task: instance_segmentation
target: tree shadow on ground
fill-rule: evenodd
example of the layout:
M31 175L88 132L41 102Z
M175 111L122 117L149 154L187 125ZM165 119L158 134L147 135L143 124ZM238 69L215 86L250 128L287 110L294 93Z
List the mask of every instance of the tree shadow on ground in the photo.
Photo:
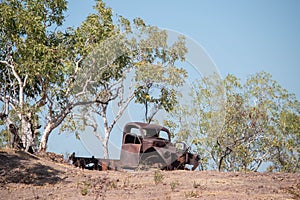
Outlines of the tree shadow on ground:
M63 181L63 179L59 177L63 172L52 167L48 166L42 162L39 158L22 151L14 151L12 150L8 151L4 151L0 149L0 185L3 185L11 183L17 183L28 184L38 186L42 186L48 184L54 184L60 181Z

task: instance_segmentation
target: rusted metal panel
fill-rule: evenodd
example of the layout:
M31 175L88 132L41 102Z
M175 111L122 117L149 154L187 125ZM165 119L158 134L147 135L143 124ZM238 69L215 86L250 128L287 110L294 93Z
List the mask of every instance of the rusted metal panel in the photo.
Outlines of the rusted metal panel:
M151 140L143 140L142 143L142 152L144 152L150 148L153 147L153 141Z
M141 146L141 144L123 144L122 147L120 162L121 166L127 168L135 168L138 166L139 162L139 158Z
M102 167L102 171L110 170L114 170L116 171L121 170L120 160L112 159L105 159L99 158L98 160Z
M170 165L177 159L176 148L172 146L166 146L165 148L155 147L154 148L156 151L164 161L166 166Z
M168 141L172 140L171 139L171 135L168 129L160 125L154 124L145 123L141 122L130 122L126 124L124 128L124 134L127 133L129 133L132 128L136 128L141 130L143 129L146 130L157 130L157 132L162 131L166 132L168 135ZM146 136L142 130L141 132L141 133L143 137L147 137L147 134Z

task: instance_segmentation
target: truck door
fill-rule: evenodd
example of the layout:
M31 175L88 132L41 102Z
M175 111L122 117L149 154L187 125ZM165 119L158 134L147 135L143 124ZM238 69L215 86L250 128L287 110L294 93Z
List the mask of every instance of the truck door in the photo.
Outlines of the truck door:
M138 167L140 154L141 146L141 140L139 136L131 131L130 133L125 133L123 137L122 147L120 160L122 168L130 168L134 169L134 168Z

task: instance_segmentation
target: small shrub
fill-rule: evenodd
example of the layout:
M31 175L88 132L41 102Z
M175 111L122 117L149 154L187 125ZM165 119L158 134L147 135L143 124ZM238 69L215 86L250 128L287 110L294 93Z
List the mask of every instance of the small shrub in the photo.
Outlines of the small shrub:
M113 181L109 181L109 188L114 189L116 189L118 187L117 182L116 180L111 180Z
M174 193L175 188L179 185L178 181L172 181L170 184L171 189Z
M154 180L155 184L157 184L162 183L162 182L164 178L164 177L161 172L162 171L156 170L154 173Z
M85 196L86 195L88 194L89 190L90 184L86 182L83 182L81 190L81 195Z
M81 191L81 195L85 196L86 195L88 194L88 188L86 187L84 188L82 188Z
M91 184L85 181L81 181L83 182L77 182L77 188L81 189L80 190L80 192L82 196L86 196L88 194L90 187L91 189Z
M199 196L198 192L192 191L188 192L183 193L185 194L185 198L198 198Z

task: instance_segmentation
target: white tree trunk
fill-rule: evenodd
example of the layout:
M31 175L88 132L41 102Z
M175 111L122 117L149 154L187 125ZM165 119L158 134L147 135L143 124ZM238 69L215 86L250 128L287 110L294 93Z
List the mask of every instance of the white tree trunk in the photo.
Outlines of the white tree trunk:
M47 149L47 145L49 137L51 133L54 129L60 125L65 118L70 112L73 107L73 104L70 104L63 110L61 112L58 116L54 117L53 117L48 121L47 125L46 125L41 138L39 147L39 151L45 152Z
M99 138L102 143L103 149L103 157L104 159L108 159L109 158L108 143L111 132L113 128L116 123L120 118L133 98L134 96L134 92L133 94L129 96L125 103L125 105L121 104L119 104L119 110L113 121L109 124L111 125L108 124L107 113L107 109L108 105L106 104L102 104L102 111L101 115L103 120L104 130L104 137L101 137L101 136L97 134L97 129L95 129L94 134ZM123 95L121 98L121 101L123 101ZM97 124L94 124L95 127L97 127Z
M24 114L21 118L21 128L22 142L26 152L27 151L28 151L31 146L32 146L33 140L33 133L31 129L31 123L29 121L28 117L25 115Z
M45 152L47 149L47 145L50 134L52 132L54 125L53 123L48 123L45 128L40 141L39 147L39 151Z
M104 136L102 144L103 142L103 155L104 159L108 159L109 157L108 147L108 143L110 132L108 125L107 118L107 105L105 104L103 105L102 106L102 115L104 127Z
M103 158L105 159L109 159L108 144L109 136L108 138L109 134L108 136L106 132L105 135L103 142L102 140L103 148Z

